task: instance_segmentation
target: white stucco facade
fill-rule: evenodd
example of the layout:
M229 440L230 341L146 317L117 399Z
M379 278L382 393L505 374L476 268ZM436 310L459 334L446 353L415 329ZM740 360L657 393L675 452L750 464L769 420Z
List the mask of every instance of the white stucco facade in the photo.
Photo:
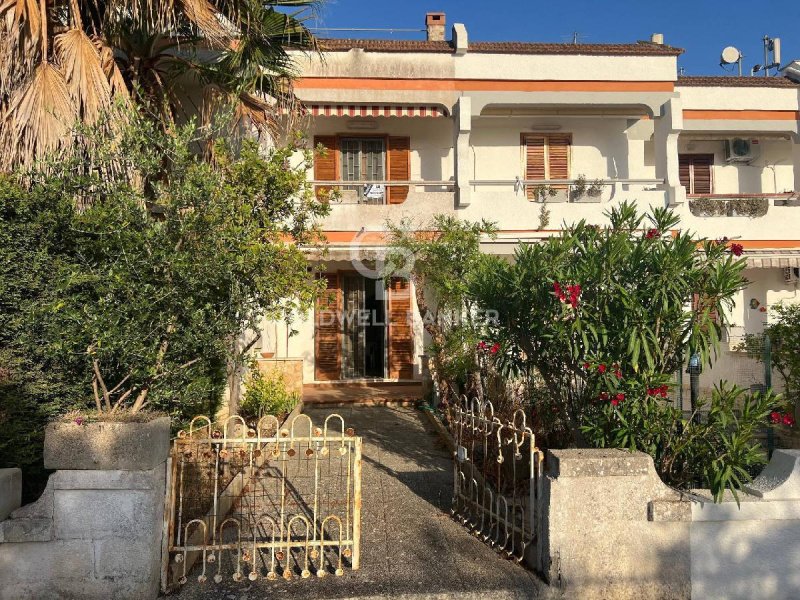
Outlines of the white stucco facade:
M563 223L583 219L602 226L606 209L624 200L636 200L640 206L670 206L681 217L681 227L713 239L727 237L745 247L750 285L740 296L731 315L730 339L708 380L743 360L729 350L746 333L759 333L771 313L748 308L754 298L761 306L798 301L797 284L785 280L784 266L800 266L800 239L797 191L800 187L800 85L783 78L678 78L676 49L653 43L594 45L487 43L468 41L465 26L455 25L452 42L407 42L336 40L324 42L322 56L297 55L301 73L295 91L306 106L316 106L309 118L308 137L408 137L408 197L400 204L335 203L321 227L328 233L334 268L343 268L364 249L377 252L385 242L386 222L411 218L422 224L435 214L447 213L469 220L488 219L500 230L496 241L484 245L485 251L510 255L519 241L532 241L557 232ZM527 180L524 135L569 135L568 181ZM295 336L277 343L278 353L304 357L306 382L315 380L313 315L294 321ZM764 216L696 216L690 208L696 198L714 202L735 202L740 198L764 198L768 205ZM683 155L712 155L710 192L691 195L681 179L680 160ZM549 223L541 223L541 203L529 199L524 188L541 184L559 187L556 197L548 197ZM753 159L735 162L726 158L726 141L745 139L753 149ZM577 179L601 183L599 196L571 196ZM435 107L440 116L384 116L397 108ZM421 323L415 323L414 356L424 351ZM419 377L420 365L417 357L413 376Z

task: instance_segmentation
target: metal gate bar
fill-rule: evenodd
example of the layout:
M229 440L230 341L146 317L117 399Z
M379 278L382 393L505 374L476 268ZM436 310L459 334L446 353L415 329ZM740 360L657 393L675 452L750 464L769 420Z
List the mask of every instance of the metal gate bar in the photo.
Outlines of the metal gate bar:
M531 429L526 426L526 416L522 409L515 410L510 419L502 420L496 416L492 402L462 397L448 408L448 426L457 446L454 455L454 487L451 513L478 537L519 563L525 558L526 550L538 537L537 503L541 497L543 454L535 447L535 437Z
M321 427L315 427L309 416L300 414L281 428L275 417L267 416L251 427L237 414L215 425L208 417L194 417L186 431L180 431L173 444L165 520L166 550L161 585L166 591L175 580L183 586L196 560L202 561L198 582L206 582L209 571L215 571L214 580L219 584L228 573L235 582L247 576L252 582L262 576L268 579L334 575L342 575L347 564L356 571L360 565L361 477L361 441L338 414L329 415Z

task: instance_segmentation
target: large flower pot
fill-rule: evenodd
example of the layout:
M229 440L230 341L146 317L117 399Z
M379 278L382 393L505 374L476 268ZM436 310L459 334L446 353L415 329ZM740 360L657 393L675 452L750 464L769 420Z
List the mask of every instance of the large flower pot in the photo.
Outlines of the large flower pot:
M55 422L48 425L45 436L44 455L44 466L49 469L64 470L150 470L163 463L169 451L170 437L170 418L160 417L146 422L136 422L98 421L86 423L68 422Z

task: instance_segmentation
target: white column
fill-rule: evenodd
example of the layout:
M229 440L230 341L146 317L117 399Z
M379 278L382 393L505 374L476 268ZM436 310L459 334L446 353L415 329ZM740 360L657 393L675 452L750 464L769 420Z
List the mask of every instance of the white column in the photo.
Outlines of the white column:
M471 188L469 183L473 176L470 155L471 112L471 97L461 96L454 106L454 164L456 207L467 207L470 203Z
M675 205L685 201L685 191L679 181L678 136L683 128L682 104L680 98L672 98L661 107L661 114L655 119L654 128L654 134L656 177L664 180L663 188L666 192L668 205Z
M792 136L791 143L792 141L792 160L794 180L794 192L800 192L800 133Z

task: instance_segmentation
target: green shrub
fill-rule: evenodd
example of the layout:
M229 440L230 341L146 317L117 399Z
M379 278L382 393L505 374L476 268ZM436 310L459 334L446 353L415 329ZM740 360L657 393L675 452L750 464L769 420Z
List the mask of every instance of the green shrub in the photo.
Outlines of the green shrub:
M710 399L701 399L695 412L688 417L666 397L666 384L645 388L639 387L633 382L622 382L596 389L596 400L586 416L582 431L590 444L599 447L613 447L644 451L652 456L656 470L664 482L677 488L708 487L719 502L727 488L736 496L737 492L766 461L766 454L757 437L758 431L764 427L770 417L785 408L782 399L771 392L748 394L741 388L721 382L714 390Z
M283 374L277 373L266 375L256 368L252 368L246 380L245 385L246 390L243 398L240 403L240 413L246 420L256 420L266 415L273 415L282 420L292 411L299 401L299 395L288 390Z

